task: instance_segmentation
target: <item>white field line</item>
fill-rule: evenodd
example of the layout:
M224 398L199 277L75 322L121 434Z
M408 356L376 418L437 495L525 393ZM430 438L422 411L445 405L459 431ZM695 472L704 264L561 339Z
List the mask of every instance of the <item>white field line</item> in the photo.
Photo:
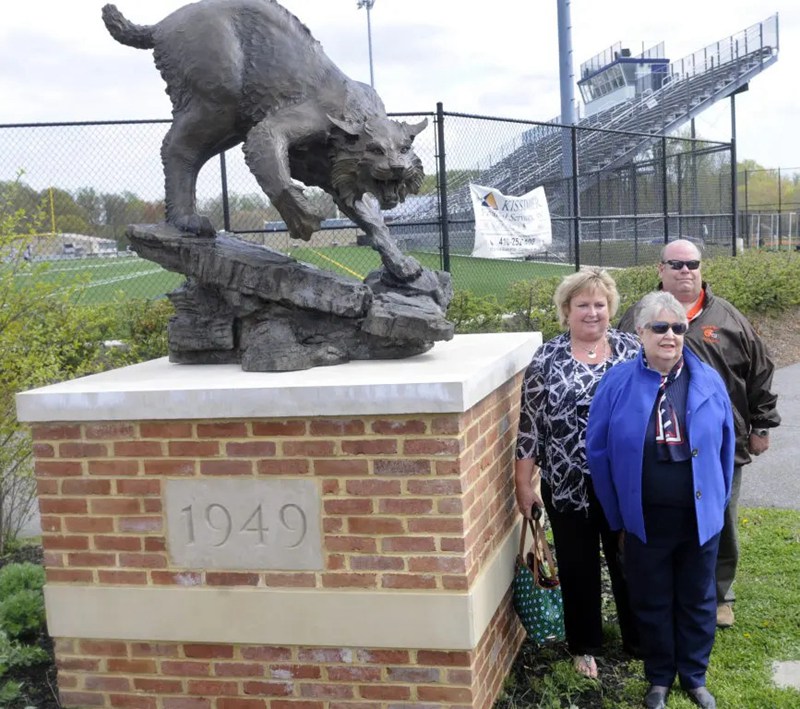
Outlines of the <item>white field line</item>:
M126 263L120 264L119 261L112 261L108 263L86 264L60 268L47 268L43 273L47 275L54 275L79 271L84 271L106 269L113 269L120 270L120 266L126 267L137 267L141 265L137 263ZM32 273L19 274L29 277L35 275Z
M165 272L163 268L158 267L145 271L140 271L126 275L90 282L84 287L90 288L128 280L136 279L137 278Z
M126 275L91 282L85 285L85 289L101 286L123 281L136 279L143 276L147 276L165 272L163 268L157 267L146 271L141 271ZM52 296L68 290L71 286L66 286L53 291Z

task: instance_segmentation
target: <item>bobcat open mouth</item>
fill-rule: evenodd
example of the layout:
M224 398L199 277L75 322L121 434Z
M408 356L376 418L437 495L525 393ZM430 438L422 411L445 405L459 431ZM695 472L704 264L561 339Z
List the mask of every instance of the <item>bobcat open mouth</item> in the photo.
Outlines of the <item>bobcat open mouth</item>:
M401 200L401 181L374 181L373 186L374 189L373 194L375 194L379 201L381 209L390 209L396 206Z

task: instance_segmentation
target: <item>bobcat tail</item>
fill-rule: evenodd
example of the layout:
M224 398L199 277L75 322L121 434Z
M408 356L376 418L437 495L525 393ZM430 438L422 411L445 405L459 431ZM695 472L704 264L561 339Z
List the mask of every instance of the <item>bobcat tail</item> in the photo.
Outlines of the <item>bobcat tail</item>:
M141 49L154 49L154 26L139 25L132 23L125 18L115 5L107 4L102 9L102 17L105 24L112 37L119 42L125 45Z

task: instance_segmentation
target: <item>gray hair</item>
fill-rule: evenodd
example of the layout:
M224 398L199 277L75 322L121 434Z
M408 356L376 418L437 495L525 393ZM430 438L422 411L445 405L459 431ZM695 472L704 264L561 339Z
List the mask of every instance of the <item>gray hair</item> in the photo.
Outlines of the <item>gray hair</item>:
M646 294L639 302L635 312L634 323L637 330L642 328L647 324L653 321L663 309L672 313L676 318L676 322L688 323L688 319L684 308L678 300L672 294L665 291L656 291Z

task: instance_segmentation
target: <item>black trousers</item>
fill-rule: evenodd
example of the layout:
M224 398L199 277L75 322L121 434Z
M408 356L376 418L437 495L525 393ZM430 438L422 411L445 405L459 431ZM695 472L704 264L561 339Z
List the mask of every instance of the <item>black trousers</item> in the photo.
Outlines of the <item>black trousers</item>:
M617 610L623 645L630 652L637 651L639 640L636 625L629 601L627 587L618 558L618 534L610 530L599 502L594 493L589 476L585 476L590 502L589 511L558 511L553 506L551 488L542 481L542 496L552 529L562 590L566 636L570 654L601 654L603 642L600 549L601 544L608 569Z
M698 542L694 508L645 507L646 544L632 534L626 535L624 561L632 607L639 625L645 674L651 684L671 687L677 673L682 687L690 689L705 685L706 670L715 638L716 622L716 603L715 569L720 535L716 535L702 546Z

